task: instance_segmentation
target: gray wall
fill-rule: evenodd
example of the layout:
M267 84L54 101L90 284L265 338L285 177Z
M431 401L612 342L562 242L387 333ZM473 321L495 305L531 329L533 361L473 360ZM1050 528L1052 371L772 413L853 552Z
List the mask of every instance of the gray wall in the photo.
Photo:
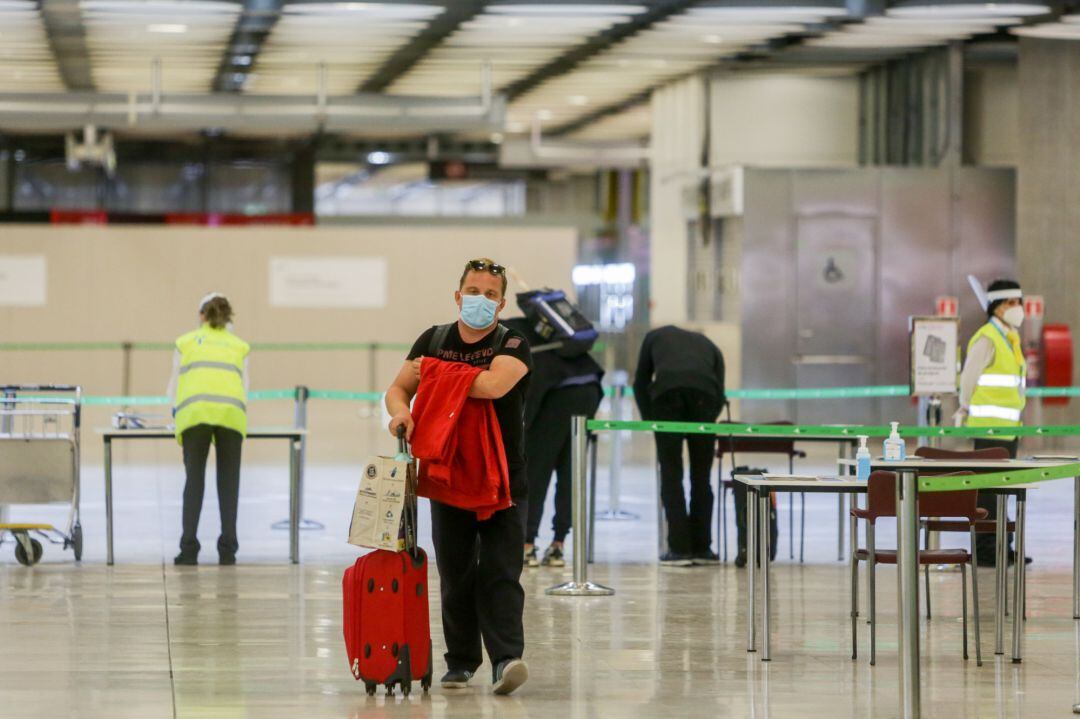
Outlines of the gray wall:
M1046 322L1068 322L1075 335L1080 329L1080 296L1073 284L1080 267L1080 240L1075 236L1080 223L1080 101L1080 42L1021 38L1019 55L1020 97L1020 148L1018 168L1018 260L1020 279L1026 292L1046 296ZM1074 355L1074 362L1080 363L1080 356ZM1074 377L1080 364L1074 364Z

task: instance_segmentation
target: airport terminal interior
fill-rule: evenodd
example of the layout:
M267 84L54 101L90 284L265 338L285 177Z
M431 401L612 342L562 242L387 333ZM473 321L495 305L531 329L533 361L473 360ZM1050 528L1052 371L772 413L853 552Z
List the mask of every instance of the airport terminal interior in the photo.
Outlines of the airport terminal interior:
M0 0L0 718L42 718L511 717L1033 718L1080 715L1080 363L1070 331L1080 325L1076 126L1080 110L1080 4L1074 0L396 0Z

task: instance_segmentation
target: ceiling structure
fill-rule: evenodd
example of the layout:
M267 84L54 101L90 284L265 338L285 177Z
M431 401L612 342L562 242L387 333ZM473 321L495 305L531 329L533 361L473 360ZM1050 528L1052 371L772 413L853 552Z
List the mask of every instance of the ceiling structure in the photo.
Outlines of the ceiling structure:
M1029 36L1080 39L1080 19L1037 2L984 3L899 0L874 13L853 14L849 6L874 4L855 0L619 0L383 0L379 2L316 2L308 0L0 0L0 93L147 93L157 87L165 96L205 93L341 97L364 93L463 99L480 97L487 88L507 101L504 134L527 133L538 123L546 134L615 139L647 135L649 123L646 101L653 88L701 70L729 65L857 69L902 55L959 40Z

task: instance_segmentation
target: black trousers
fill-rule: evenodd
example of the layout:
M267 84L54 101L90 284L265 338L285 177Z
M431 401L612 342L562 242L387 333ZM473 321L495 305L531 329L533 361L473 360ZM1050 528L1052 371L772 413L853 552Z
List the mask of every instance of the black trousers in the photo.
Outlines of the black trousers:
M220 513L221 531L217 544L219 555L235 555L238 548L236 528L243 435L231 429L209 425L197 425L184 431L182 435L183 456L186 474L186 482L183 495L182 534L180 545L181 552L188 555L197 555L200 549L197 532L203 501L207 460L211 443L216 446L217 476L217 487Z
M679 554L694 554L708 552L711 547L711 525L714 497L711 485L711 474L716 442L714 437L702 435L682 435L667 433L654 433L661 476L661 498L668 524L668 544L670 551ZM716 420L721 404L717 398L699 391L687 389L678 389L665 392L652 401L652 419L660 421L709 422ZM682 447L684 440L688 446L690 462L690 491L689 512L683 485L683 456Z
M976 551L977 559L983 563L996 563L996 533L981 533L976 535ZM1006 441L991 439L974 439L974 446L975 450L997 447L1005 447L1009 451L1010 458L1016 458L1018 451L1018 439ZM996 519L997 501L997 496L987 492L978 492L978 507L988 510L988 519ZM1007 551L1012 554L1012 535L1010 532L1007 536Z
M524 507L517 505L496 513L489 520L479 521L475 513L432 501L431 506L433 539L441 586L442 622L447 651L445 657L448 669L474 671L482 664L482 644L493 667L505 659L522 657L524 649L523 615L525 594L520 582L523 563Z
M525 535L525 543L533 544L538 534L552 473L556 472L555 511L553 519L554 542L563 542L570 531L572 509L571 468L571 418L575 416L593 417L602 399L602 390L597 384L557 388L543 397L538 414L526 433L525 442L528 473L528 520Z

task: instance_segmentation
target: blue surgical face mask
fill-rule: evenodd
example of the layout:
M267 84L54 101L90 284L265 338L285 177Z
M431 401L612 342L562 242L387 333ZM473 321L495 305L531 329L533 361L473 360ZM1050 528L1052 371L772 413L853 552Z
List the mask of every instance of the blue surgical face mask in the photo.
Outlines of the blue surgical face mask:
M460 317L463 322L469 327L476 330L481 330L490 327L494 322L499 303L480 295L462 295Z

